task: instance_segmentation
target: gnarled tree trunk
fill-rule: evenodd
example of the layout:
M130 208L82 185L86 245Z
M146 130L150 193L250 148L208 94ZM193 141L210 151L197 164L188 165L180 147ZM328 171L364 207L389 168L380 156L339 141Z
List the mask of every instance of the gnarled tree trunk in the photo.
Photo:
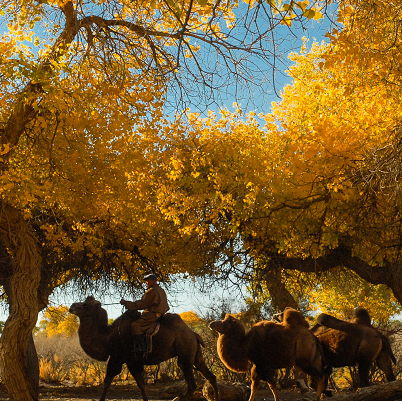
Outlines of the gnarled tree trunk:
M396 401L402 399L402 381L398 380L393 382L368 387L361 389L356 392L350 394L336 395L330 399L333 401Z
M11 257L12 273L7 284L6 289L10 302L10 314L5 324L0 341L0 365L4 381L11 401L31 401L39 399L36 383L36 378L32 378L29 373L30 368L28 363L27 350L28 344L38 317L38 304L37 300L40 277L41 257L36 239L20 212L16 209L3 204L0 211L0 234L2 242L6 247Z
M283 311L287 307L298 309L299 306L292 295L287 289L284 283L282 282L281 277L280 269L276 270L270 270L264 273L264 279L268 290L270 294L274 305L278 310Z

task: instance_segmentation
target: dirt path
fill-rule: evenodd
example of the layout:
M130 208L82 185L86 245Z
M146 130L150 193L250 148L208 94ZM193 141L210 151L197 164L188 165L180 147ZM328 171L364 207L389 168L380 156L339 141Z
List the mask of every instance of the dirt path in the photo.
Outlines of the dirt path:
M57 400L70 401L98 401L102 390L102 386L73 386L69 387L63 386L57 386L41 385L40 390L40 401L53 401ZM107 401L142 401L141 394L137 386L133 385L112 385L108 393ZM281 391L281 401L302 401L302 398L297 390L293 391ZM257 394L256 401L274 401L271 390L260 390ZM159 388L151 385L147 387L150 401L167 401L159 399ZM3 383L0 387L0 401L9 401L4 385ZM193 401L206 401L203 397Z

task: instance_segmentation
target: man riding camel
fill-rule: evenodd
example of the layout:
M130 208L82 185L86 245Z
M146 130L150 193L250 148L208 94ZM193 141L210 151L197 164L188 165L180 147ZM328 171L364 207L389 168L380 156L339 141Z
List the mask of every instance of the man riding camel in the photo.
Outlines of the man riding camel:
M156 323L162 315L166 313L169 309L167 298L165 291L161 288L157 282L157 277L153 274L147 274L143 278L147 285L147 290L141 299L133 302L122 299L120 302L126 309L133 310L143 310L141 316L131 324L131 328L134 339L134 352L147 352L149 351L147 339L147 335L151 335L156 326Z

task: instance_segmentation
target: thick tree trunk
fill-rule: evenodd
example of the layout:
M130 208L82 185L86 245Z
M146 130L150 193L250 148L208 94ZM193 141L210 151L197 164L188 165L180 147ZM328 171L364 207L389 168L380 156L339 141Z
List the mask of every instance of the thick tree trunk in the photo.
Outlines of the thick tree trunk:
M354 393L335 396L331 398L331 401L396 401L402 399L402 383L401 379L396 381L379 385L376 385L361 389Z
M264 280L265 278L267 288L271 296L274 305L279 311L283 311L287 307L298 309L299 306L292 295L287 289L281 279L280 271L274 270L270 270L264 274Z
M32 333L31 334L28 339L27 352L27 370L29 379L35 395L38 399L39 395L39 362Z
M0 366L5 384L11 401L31 401L38 400L37 387L32 385L29 373L29 366L27 356L27 347L38 316L38 305L37 298L40 275L41 258L36 238L17 209L3 205L0 215L0 233L2 241L6 246L11 255L12 273L9 283L10 314L5 324L0 341Z

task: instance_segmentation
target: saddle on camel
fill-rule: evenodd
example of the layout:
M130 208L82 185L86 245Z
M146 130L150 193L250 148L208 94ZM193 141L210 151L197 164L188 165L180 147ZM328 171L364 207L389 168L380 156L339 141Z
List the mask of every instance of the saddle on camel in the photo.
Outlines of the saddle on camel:
M161 288L157 282L157 277L153 274L147 274L143 278L147 285L147 289L142 298L136 301L129 301L122 299L120 302L127 310L143 310L140 317L131 323L131 328L134 341L134 352L149 353L152 349L152 335L158 331L159 324L159 320L169 309L167 298L165 291Z

